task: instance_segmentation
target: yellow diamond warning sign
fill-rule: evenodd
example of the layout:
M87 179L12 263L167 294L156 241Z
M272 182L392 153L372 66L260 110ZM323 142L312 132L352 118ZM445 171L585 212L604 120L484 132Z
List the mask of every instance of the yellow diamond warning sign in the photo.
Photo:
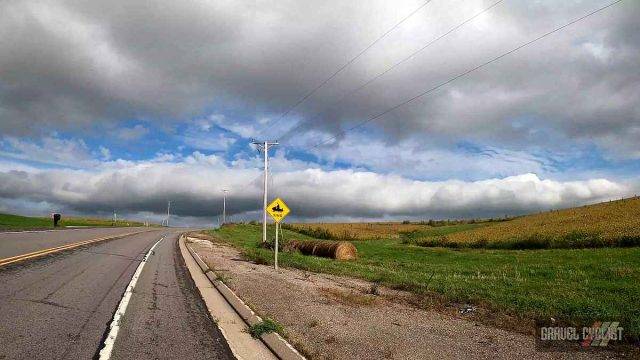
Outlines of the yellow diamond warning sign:
M267 206L266 210L269 215L277 222L282 221L290 212L290 210L282 199L277 198Z

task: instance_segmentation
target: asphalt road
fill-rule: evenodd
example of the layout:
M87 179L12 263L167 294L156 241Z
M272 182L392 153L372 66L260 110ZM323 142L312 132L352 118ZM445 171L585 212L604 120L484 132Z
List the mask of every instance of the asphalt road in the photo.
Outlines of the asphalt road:
M114 313L132 276L148 249L164 236L145 265L123 318L111 358L118 359L164 358L168 359L189 358L216 359L234 358L219 330L208 317L208 313L185 267L176 243L178 232L162 229L112 240L6 266L0 269L0 359L90 359L96 357L101 347ZM30 245L36 250L61 245L60 241L73 242L103 236L116 229L98 229L89 231L81 230L23 234L23 242L38 242ZM18 241L13 234L0 234L0 257L16 255L11 247Z
M28 253L35 251L59 246L81 241L105 236L125 234L145 230L145 228L91 228L89 229L77 229L63 230L18 232L6 233L0 232L0 259Z

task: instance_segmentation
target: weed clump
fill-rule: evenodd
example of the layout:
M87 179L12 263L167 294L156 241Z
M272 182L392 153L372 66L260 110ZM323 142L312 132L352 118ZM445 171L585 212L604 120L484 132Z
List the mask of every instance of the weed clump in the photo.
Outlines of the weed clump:
M283 335L284 330L283 326L276 321L267 317L266 319L259 323L253 325L249 328L249 332L253 338L260 338L262 335L275 332L281 335Z

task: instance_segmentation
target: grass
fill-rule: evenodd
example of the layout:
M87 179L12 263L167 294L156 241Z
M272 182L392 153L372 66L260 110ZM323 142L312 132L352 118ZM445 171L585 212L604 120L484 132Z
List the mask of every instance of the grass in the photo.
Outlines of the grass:
M7 214L0 214L0 229L5 230L36 229L53 228L51 220L47 218L43 218L27 217L15 215Z
M487 225L483 223L475 223L473 224L462 224L437 227L429 227L418 230L400 232L400 237L403 241L403 243L420 245L418 243L424 239L436 238L440 238L447 235L464 231L471 230Z
M249 333L255 338L260 338L262 335L275 332L283 336L284 331L283 326L274 320L270 319L271 318L267 318L259 323L252 325L249 329Z
M552 317L569 324L589 324L595 321L620 321L628 338L636 342L640 337L640 266L640 248L556 249L518 251L514 250L428 248L404 243L399 239L385 239L377 241L354 241L358 251L358 260L345 262L293 253L282 253L279 259L281 265L305 270L360 278L398 289L407 290L424 297L425 301L442 298L447 304L467 303L481 305L497 312L531 319ZM261 225L233 225L210 231L210 234L241 249L246 257L259 263L272 264L273 252L258 247L261 237ZM303 240L310 237L284 229L284 239L296 238ZM271 238L274 227L269 227ZM485 229L481 227L470 231Z
M53 229L53 224L51 219L47 217L29 217L7 214L0 214L0 230L28 230ZM139 222L135 222L124 220L120 220L114 225L112 220L83 218L63 218L60 224L62 228L67 227L81 226L92 227L108 227L115 226L119 227L136 226L143 226L143 224Z

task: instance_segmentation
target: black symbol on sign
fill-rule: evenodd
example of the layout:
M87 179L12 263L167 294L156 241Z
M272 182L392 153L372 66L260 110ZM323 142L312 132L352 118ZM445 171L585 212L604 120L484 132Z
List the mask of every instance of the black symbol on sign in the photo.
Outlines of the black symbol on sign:
M274 207L272 207L272 211L277 212L281 212L285 211L280 207L280 204L278 204Z

